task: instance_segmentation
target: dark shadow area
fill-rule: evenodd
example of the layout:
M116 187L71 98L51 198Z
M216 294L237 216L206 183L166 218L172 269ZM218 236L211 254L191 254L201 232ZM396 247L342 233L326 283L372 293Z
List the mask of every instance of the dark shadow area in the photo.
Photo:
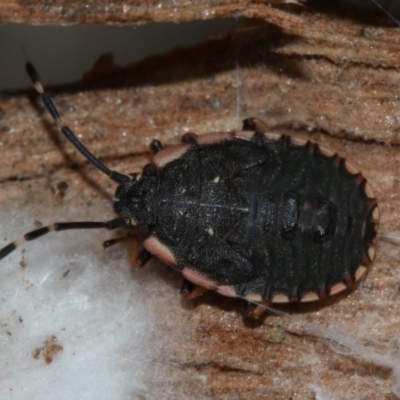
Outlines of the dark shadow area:
M212 77L219 73L241 67L261 65L266 68L293 78L301 78L301 71L298 67L296 60L289 56L283 56L276 53L278 49L286 44L298 40L297 36L286 33L280 28L260 20L249 20L245 27L228 34L217 37L188 48L177 48L168 53L157 56L152 56L123 68L116 67L108 72L109 76L93 82L81 82L53 87L45 86L53 93L64 93L71 94L78 93L84 90L94 90L114 88L136 88L148 85L156 86L167 83L182 82L193 79ZM5 92L11 95L17 95L26 94L25 89L13 92ZM101 72L92 69L91 74L102 76ZM45 78L39 69L40 76L45 80Z

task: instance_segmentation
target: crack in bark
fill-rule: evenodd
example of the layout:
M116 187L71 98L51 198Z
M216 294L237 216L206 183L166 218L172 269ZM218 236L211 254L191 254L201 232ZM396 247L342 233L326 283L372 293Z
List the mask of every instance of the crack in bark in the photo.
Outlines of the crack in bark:
M207 371L212 370L223 373L234 373L256 375L263 375L263 372L259 372L252 370L244 368L237 367L233 367L229 365L219 363L214 361L208 362L185 361L187 362L173 362L173 365L179 366L181 368L188 368L193 369L198 372L203 371Z

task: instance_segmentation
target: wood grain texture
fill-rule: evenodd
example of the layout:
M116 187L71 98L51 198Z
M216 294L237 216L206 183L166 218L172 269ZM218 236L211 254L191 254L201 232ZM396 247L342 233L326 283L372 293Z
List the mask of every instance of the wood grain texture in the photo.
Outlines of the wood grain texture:
M1 2L0 9L0 22L11 22L35 24L118 24L132 23L139 24L155 22L179 22L195 20L202 20L244 14L247 10L257 6L265 7L262 1L237 1L223 0L215 2L206 0L198 0L192 1L188 0L168 1L119 0L111 2L107 0L78 2L69 0L59 0L48 2L37 0L6 0ZM280 5L285 4L302 4L302 0L269 0L268 4Z
M400 72L400 33L381 18L318 8L289 11L252 3L246 8L236 9L237 14L259 18L245 24L240 30L211 40L195 47L148 59L124 69L107 70L107 78L50 89L64 119L90 149L112 168L124 172L137 171L148 159L147 147L154 137L167 145L177 143L182 134L189 131L199 133L240 129L240 118L255 116L264 119L273 131L311 139L342 154L366 175L379 201L381 213L381 232L400 232L399 192ZM260 324L244 322L237 313L239 302L210 293L194 303L195 307L187 312L168 315L168 324L160 322L164 329L175 332L176 340L161 352L159 361L168 364L171 372L191 398L234 399L298 399L333 398L394 399L392 392L399 378L396 366L399 362L397 344L400 327L400 250L378 238L378 258L361 287L321 303L278 307L291 316L269 316ZM0 201L4 211L19 207L31 207L34 216L56 215L61 220L60 207L53 195L56 182L65 181L70 185L62 204L78 208L77 215L89 215L96 219L112 217L110 201L115 186L81 159L53 127L50 119L31 92L0 95ZM125 17L117 17L100 7L83 18L76 7L64 1L56 17L51 6L46 14L36 7L2 1L2 17L22 21L32 9L43 17L36 22L60 23L60 14L73 23L141 22L206 17L201 4L192 5L183 18L179 14L155 16L132 3ZM161 382L151 398L164 398ZM223 3L219 6L232 13L235 6ZM169 307L191 307L184 303Z

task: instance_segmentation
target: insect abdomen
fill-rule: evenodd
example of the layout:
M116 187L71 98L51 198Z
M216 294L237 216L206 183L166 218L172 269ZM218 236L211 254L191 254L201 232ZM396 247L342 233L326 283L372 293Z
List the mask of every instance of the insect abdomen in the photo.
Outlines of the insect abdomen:
M167 245L176 258L179 270L188 266L218 285L231 285L239 295L258 294L265 300L271 300L279 294L294 301L311 292L323 297L339 283L356 281L358 268L369 261L367 251L375 235L375 224L370 214L376 203L367 196L363 175L350 173L343 159L333 154L325 154L314 144L296 145L286 136L277 141L259 137L249 141L236 139L222 141L206 145L193 145L181 156L165 165L160 171L161 188L157 209L158 221L154 233L160 241Z

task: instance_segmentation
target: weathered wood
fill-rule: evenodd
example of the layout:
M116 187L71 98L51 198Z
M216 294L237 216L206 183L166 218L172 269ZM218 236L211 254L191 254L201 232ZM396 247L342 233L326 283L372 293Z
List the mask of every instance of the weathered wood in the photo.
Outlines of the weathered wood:
M111 167L122 172L135 171L147 161L147 148L151 139L156 138L168 145L178 142L181 135L188 131L201 133L239 128L241 117L256 116L263 118L274 131L313 139L345 156L364 172L375 192L381 207L381 232L399 231L398 193L400 173L398 164L399 156L400 101L399 96L400 34L397 29L384 27L380 19L346 18L337 13L291 14L259 4L251 4L237 14L262 18L275 22L277 27L258 20L229 35L219 37L188 50L178 50L163 56L151 58L123 70L116 70L105 79L51 90L65 120L79 134L86 145ZM278 308L291 313L292 317L270 316L261 325L251 328L237 315L229 312L239 308L236 301L208 293L193 310L178 310L185 305L170 304L168 310L160 310L160 327L166 335L173 331L176 340L163 347L158 361L166 364L189 398L238 399L260 398L283 399L312 399L330 395L335 398L395 399L390 391L398 372L392 368L399 363L396 340L400 327L399 276L399 249L378 239L378 259L361 288L322 303ZM0 169L1 173L0 200L4 211L17 207L32 207L32 219L58 213L57 220L66 208L77 219L89 215L96 219L113 216L108 201L115 186L86 164L52 127L50 119L29 95L18 93L0 96ZM52 189L58 181L66 181L70 186L61 205L54 200ZM76 10L69 17L71 22L105 22L103 14L94 12L82 19ZM163 385L154 385L154 398L162 398ZM40 22L59 22L46 15ZM190 19L197 15L192 8ZM158 20L153 15L146 20ZM178 286L174 276L172 286Z
M10 22L34 24L127 24L139 24L155 22L178 22L211 19L215 18L242 15L261 6L261 8L270 8L257 1L237 1L223 0L216 2L211 2L207 0L198 0L194 1L182 0L167 2L135 0L119 0L111 2L107 0L102 0L93 2L83 1L71 1L59 0L48 2L44 2L40 0L5 0L0 3L0 22ZM279 4L292 3L302 4L302 0L269 0L268 4Z

